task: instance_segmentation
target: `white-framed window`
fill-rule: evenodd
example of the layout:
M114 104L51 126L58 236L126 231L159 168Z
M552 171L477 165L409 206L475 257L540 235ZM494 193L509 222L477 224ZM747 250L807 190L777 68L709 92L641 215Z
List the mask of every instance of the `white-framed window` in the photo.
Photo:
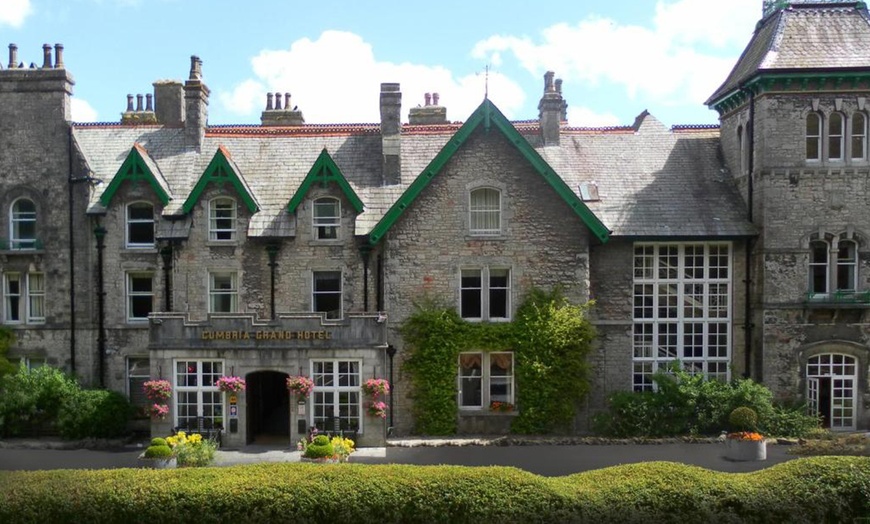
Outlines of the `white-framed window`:
M867 129L867 118L865 114L861 112L856 112L852 114L851 123L851 149L850 158L853 160L865 160L867 157L867 138L868 134Z
M511 272L509 268L491 267L481 268L464 268L460 270L460 316L468 320L479 320L502 321L509 320L511 315Z
M806 130L805 134L806 140L806 160L811 161L817 161L821 160L821 141L822 131L820 114L816 112L809 112L806 117Z
M313 203L313 216L314 238L320 240L334 240L338 238L339 231L341 220L341 208L339 199L329 197L317 198Z
M205 427L215 427L222 426L224 409L223 404L223 396L215 384L218 378L223 376L224 363L219 360L180 360L175 362L175 426L197 427L196 418L203 417Z
M129 272L127 276L126 290L127 294L127 322L140 322L147 321L149 315L154 309L154 290L153 273L147 272Z
M841 431L856 429L856 415L858 391L858 361L854 356L836 353L827 353L809 357L806 368L808 410L810 415L821 417L823 427Z
M155 229L154 208L152 204L148 202L135 202L129 204L126 208L126 247L134 249L149 248L153 248L155 244Z
M691 374L701 374L710 379L729 380L730 374L728 367L731 357L731 260L730 243L699 243L695 244L636 244L634 256L633 355L633 387L636 391L653 389L652 375L678 359Z
M14 201L10 209L10 249L17 250L31 250L36 249L37 245L36 236L36 228L37 216L36 207L33 201L26 198L20 198Z
M209 272L209 313L234 313L238 312L238 272Z
M494 188L485 187L472 190L469 194L469 230L472 235L499 235L501 232L501 192Z
M839 112L832 112L828 118L828 146L827 157L829 161L843 161L845 154L844 148L845 132L845 118L843 114Z
M460 409L480 409L489 408L493 402L514 404L515 398L513 352L464 352L459 355L458 389L459 405Z
M126 371L127 379L127 392L131 405L137 408L138 416L144 416L147 412L147 408L150 403L143 390L143 384L150 379L150 363L148 357L128 357Z
M341 319L343 310L342 301L342 271L314 271L312 274L312 311L326 313L326 319Z
M237 209L236 203L233 199L225 197L220 197L210 200L209 205L209 240L214 241L232 241L236 240L236 235Z
M22 357L20 363L28 370L33 370L37 368L43 367L47 365L46 359L38 357Z
M4 273L3 280L4 306L3 321L8 324L17 324L21 323L40 324L45 322L45 285L43 273Z
M341 429L355 430L361 430L361 360L346 360L328 359L328 360L311 360L311 376L315 386L312 396L313 403L310 423L320 429L333 429L336 417L340 420Z
M809 298L826 298L832 293L851 293L857 290L858 262L857 243L844 234L839 236L827 235L822 239L815 239L810 242L809 271Z

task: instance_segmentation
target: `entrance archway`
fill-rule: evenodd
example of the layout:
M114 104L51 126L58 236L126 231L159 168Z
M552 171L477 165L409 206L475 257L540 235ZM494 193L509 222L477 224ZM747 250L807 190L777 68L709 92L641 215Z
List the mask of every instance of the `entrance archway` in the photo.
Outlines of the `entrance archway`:
M246 393L247 403L246 407L247 417L247 443L270 444L285 446L289 443L290 435L290 414L289 395L286 385L287 374L274 371L259 371L246 375L246 382L247 386Z
M856 426L856 411L857 359L849 355L834 353L827 353L814 356L807 360L807 395L808 405L811 413L819 415L823 420L823 426L835 430L854 430Z

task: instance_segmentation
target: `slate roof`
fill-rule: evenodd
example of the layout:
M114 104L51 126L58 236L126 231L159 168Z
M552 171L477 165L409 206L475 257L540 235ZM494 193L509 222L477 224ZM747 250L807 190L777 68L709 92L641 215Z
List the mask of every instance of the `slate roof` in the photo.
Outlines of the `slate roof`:
M870 68L870 19L864 2L793 4L770 15L759 23L749 43L727 79L705 103L709 105L728 95L757 74L770 73L792 73Z
M384 187L381 182L382 160L379 124L342 125L338 126L308 125L291 128L262 128L258 126L222 126L207 129L201 153L196 153L182 129L157 126L73 125L74 142L85 159L93 177L104 180L92 193L89 213L104 212L98 198L136 142L144 149L171 189L173 198L164 210L165 218L183 219L182 205L220 146L225 149L261 207L249 224L249 236L294 236L295 220L285 208L321 153L325 148L366 208L357 218L356 235L367 235L389 209L459 129L460 123L426 126L403 125L401 140L401 183ZM718 129L707 127L670 130L644 112L633 127L598 129L564 128L560 146L542 146L537 124L525 121L513 125L579 197L579 182L597 182L601 201L586 203L614 236L647 237L728 237L753 235L757 232L747 220L745 207L718 156ZM183 237L189 226L188 220L157 226L161 237Z

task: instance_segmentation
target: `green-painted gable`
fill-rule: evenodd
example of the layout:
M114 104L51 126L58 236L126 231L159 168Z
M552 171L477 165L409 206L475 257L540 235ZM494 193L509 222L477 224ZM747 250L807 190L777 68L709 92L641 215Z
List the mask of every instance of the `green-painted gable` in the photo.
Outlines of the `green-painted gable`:
M259 211L259 206L253 196L242 181L239 174L231 164L224 149L220 146L182 207L183 212L189 214L210 182L221 186L228 183L233 187L248 209L252 213Z
M381 240L386 233L468 139L481 124L488 132L493 126L504 135L507 140L515 146L520 153L556 191L588 227L595 237L603 243L609 239L609 231L556 173L490 100L486 100L477 108L463 125L378 222L369 235L369 242L374 245Z
M320 183L326 185L331 182L337 184L357 213L362 213L364 207L361 200L349 184L343 174L329 154L324 148L301 184L291 199L288 205L288 212L294 213L303 200L312 185L316 183Z
M139 148L135 144L119 169L103 193L100 197L100 203L105 207L109 207L112 199L123 183L127 181L134 182L146 182L152 187L161 203L165 206L170 201L170 197L159 183L145 161Z

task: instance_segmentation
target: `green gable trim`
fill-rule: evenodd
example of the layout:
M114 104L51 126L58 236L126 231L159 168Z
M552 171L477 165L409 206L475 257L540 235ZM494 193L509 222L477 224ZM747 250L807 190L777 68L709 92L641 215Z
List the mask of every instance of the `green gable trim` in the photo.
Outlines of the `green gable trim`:
M505 137L564 200L586 225L597 239L603 243L608 241L610 232L598 218L556 173L490 100L486 99L469 118L399 198L376 225L369 235L369 242L373 245L380 241L386 233L468 139L481 124L487 131L493 127L499 130Z
M826 71L765 73L758 74L746 82L743 89L735 89L724 94L719 98L709 103L709 107L723 114L739 107L748 101L750 92L756 94L771 90L778 84L785 90L790 90L794 92L822 90L828 82L834 82L834 89L858 89L861 83L870 82L870 71L833 71ZM815 89L810 89L810 82L815 83Z
M294 213L313 184L318 183L325 185L331 182L337 184L357 213L362 213L364 208L362 201L354 191L326 149L324 148L301 184L291 199L288 205L288 212Z
M252 213L259 211L259 206L240 179L239 175L229 162L226 151L220 146L211 161L181 208L183 212L189 214L210 182L220 185L229 183L233 187L248 209Z
M100 197L100 203L105 207L109 207L112 199L118 190L125 181L136 182L145 182L149 184L155 192L162 205L167 205L170 200L170 197L159 183L154 175L147 165L138 147L134 146L109 184L103 193Z

